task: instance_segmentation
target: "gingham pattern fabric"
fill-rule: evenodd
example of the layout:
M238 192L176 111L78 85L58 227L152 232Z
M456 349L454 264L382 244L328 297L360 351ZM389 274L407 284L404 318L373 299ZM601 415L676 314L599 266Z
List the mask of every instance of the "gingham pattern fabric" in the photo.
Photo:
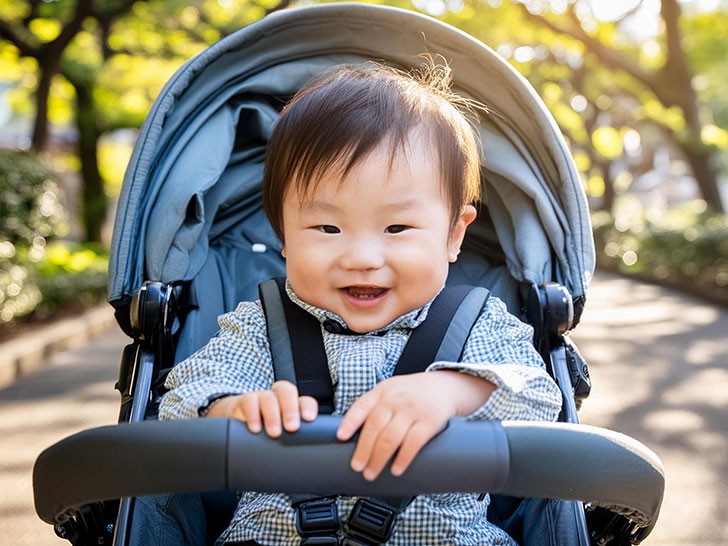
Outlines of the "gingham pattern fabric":
M481 407L467 418L473 420L555 420L560 410L561 396L558 388L545 371L544 363L531 344L532 329L507 312L505 304L491 295L469 338L461 362L434 362L427 371L442 369L457 370L484 378L498 387ZM270 389L274 378L264 315L260 302L242 302L235 311L219 317L220 331L208 344L172 370L165 385L171 390L161 399L159 419L198 417L211 400L220 396ZM344 335L332 333L321 327L335 394L335 415L342 415L357 398L391 375L412 329L425 321L431 303L400 317L382 329L363 335ZM419 496L398 516L394 534L387 545L514 545L515 541L485 519L489 499L478 500L478 493ZM231 523L217 543L254 540L263 545L296 545L301 542L294 525L295 514L289 495L244 492ZM287 284L287 291L292 300L321 321L332 319L346 327L344 321L332 312L314 307L300 300ZM336 503L342 520L346 519L356 499L340 497Z

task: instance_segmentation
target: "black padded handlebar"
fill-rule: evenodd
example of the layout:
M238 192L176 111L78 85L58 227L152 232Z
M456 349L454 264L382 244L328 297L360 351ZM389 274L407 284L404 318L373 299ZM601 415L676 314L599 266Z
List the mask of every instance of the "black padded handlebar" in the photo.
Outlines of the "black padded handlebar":
M521 496L583 500L617 509L647 526L657 518L665 485L661 463L651 451L629 437L607 430L581 425L523 422L502 422L472 423L456 418L420 452L405 474L397 478L386 472L370 483L348 467L355 442L340 443L334 436L341 417L319 416L314 423L304 423L299 432L272 439L263 434L250 434L245 425L235 420L207 419L172 421L151 421L94 428L71 436L46 449L36 460L33 479L36 511L45 522L60 523L69 518L75 508L94 501L149 494L212 491L225 489L276 492L335 493L366 496L393 496L451 492L490 492Z

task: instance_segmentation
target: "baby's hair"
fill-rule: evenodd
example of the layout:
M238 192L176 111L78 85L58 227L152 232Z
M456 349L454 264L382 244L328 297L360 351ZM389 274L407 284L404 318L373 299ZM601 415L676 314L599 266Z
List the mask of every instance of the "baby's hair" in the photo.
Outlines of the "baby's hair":
M429 140L441 172L444 195L450 207L451 223L454 227L463 205L477 203L480 196L480 164L477 140L471 123L478 123L473 103L451 91L450 66L436 63L429 57L425 57L425 65L408 73L382 64L370 62L360 66L340 65L325 71L305 84L282 110L268 143L262 191L264 209L276 234L283 242L282 204L287 191L295 190L301 198L316 185L326 171L333 168L346 175L355 164L385 141L390 146L390 163L399 151L405 152L411 131L418 130Z

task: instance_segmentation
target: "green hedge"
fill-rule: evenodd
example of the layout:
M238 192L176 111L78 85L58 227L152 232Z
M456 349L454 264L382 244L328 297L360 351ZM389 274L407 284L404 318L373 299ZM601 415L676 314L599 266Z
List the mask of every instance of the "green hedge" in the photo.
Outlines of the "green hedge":
M65 213L58 197L59 191L54 171L37 156L30 153L0 152L0 338L8 336L20 324L41 319L65 310L77 310L103 300L106 293L108 254L97 245L83 245L61 241L68 231Z
M592 217L597 255L597 267L630 275L667 285L728 306L728 216L704 211L699 205L690 203L665 213L650 213L641 209L634 209L631 214L623 214L615 218L604 212L595 213Z

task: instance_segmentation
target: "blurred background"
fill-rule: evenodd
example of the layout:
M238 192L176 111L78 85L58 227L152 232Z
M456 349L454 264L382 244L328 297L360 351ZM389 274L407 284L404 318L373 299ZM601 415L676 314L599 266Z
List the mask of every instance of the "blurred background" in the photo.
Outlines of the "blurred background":
M481 39L508 60L532 83L555 117L571 147L592 207L599 267L662 283L728 304L728 60L728 2L719 0L399 0L389 3L435 16ZM105 296L105 270L116 199L137 132L162 86L183 62L226 35L268 13L296 4L285 0L0 0L0 339L8 338L25 325L102 301Z

